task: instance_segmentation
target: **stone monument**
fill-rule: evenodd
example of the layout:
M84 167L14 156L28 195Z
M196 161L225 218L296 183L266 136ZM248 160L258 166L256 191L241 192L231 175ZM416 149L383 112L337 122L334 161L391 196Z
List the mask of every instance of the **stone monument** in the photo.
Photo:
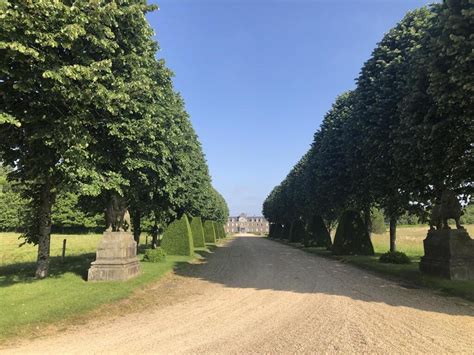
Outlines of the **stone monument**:
M134 277L140 274L140 267L137 256L137 245L130 230L130 216L127 209L127 206L123 198L115 194L112 194L105 212L106 228L97 250L96 257L96 261L92 262L88 272L88 281L109 281L126 280Z
M430 223L430 228L427 237L424 241L424 249L425 255L421 258L420 269L423 273L455 280L474 280L474 240L470 238L469 234L461 225L459 220L462 213L461 206L455 194L450 191L445 191L441 198L441 203L433 208ZM454 219L456 223L456 229L451 229L448 224L448 219Z

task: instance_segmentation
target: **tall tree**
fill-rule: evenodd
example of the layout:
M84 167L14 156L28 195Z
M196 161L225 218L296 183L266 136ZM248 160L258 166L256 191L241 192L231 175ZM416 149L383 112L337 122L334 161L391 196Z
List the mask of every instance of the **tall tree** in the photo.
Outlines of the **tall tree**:
M451 189L466 197L473 192L474 160L473 147L474 127L472 119L474 111L473 91L474 69L472 58L472 49L474 42L472 35L474 6L471 1L455 0L448 0L432 6L434 14L428 31L421 44L414 52L409 63L410 71L404 87L405 96L400 105L401 123L397 132L398 146L396 157L403 166L401 178L411 193L411 200L418 203L419 211L424 212L426 206L432 205L445 189Z
M81 183L82 193L96 195L105 190L120 190L131 184L121 169L116 169L119 164L135 169L140 162L126 160L136 137L142 137L137 126L151 119L143 109L149 101L148 89L154 83L149 70L155 62L154 53L156 47L151 39L153 34L144 14L151 9L144 1L137 0L118 4L114 2L100 3L79 0L75 2L40 2L18 1L14 3L2 2L2 28L0 35L0 58L2 117L16 121L17 125L0 125L0 151L5 162L15 168L14 176L22 181L31 200L29 227L25 235L28 242L38 244L38 262L36 276L43 279L48 273L52 207L57 193L66 187ZM104 163L110 157L109 165Z
M0 125L0 151L5 163L15 168L11 174L25 185L32 213L26 237L28 241L38 245L38 262L36 276L43 279L48 273L52 206L58 190L64 185L89 171L87 147L91 140L87 129L95 123L90 104L98 100L104 104L113 101L105 85L111 79L110 62L106 55L102 56L98 53L114 54L115 45L106 25L117 10L115 4L70 4L62 2L40 2L16 1L12 3L3 1L0 8L2 21L0 33L0 97L3 117L17 125Z
M410 54L419 47L429 27L432 13L428 8L422 8L408 13L403 20L388 32L374 50L370 59L364 65L357 81L356 98L354 112L355 125L362 138L358 143L357 148L361 153L358 159L365 164L359 164L362 171L359 187L370 187L371 199L383 209L390 222L390 252L396 251L396 226L399 216L408 208L409 196L399 178L399 172L401 168L394 157L397 144L395 134L400 122L400 103L403 99L405 94L404 85L407 75L411 69L409 64Z

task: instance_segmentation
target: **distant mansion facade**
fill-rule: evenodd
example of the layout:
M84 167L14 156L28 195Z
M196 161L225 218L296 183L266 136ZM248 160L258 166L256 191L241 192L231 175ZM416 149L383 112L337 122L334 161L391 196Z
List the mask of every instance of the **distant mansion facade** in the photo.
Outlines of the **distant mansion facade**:
M227 224L225 225L225 229L226 233L259 233L263 234L269 232L269 224L267 220L262 216L248 216L242 213L237 217L229 217Z

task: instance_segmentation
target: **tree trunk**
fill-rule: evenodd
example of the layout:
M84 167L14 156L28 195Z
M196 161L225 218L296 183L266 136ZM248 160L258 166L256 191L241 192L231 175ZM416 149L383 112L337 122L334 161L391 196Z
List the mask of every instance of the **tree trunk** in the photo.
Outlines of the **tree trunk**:
M390 220L390 252L396 252L396 232L397 218L393 217L391 217Z
M157 224L155 223L152 229L152 236L151 247L152 249L156 249L157 248L158 240L158 232L159 232Z
M36 212L36 216L38 223L38 245L37 266L35 276L38 279L42 279L48 276L49 269L50 255L51 218L51 213L53 201L53 192L52 194L50 183L46 182L41 188Z
M135 240L137 244L137 249L140 241L141 229L141 211L137 209L133 214L133 218L132 222L133 226L133 230L134 240Z

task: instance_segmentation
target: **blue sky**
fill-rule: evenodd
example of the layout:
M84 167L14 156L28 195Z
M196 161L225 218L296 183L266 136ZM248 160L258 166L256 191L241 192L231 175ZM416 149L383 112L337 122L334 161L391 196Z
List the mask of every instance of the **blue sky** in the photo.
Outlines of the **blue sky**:
M175 72L174 85L183 96L194 127L203 146L215 187L222 193L228 204L232 215L241 213L260 214L263 201L275 185L281 182L291 168L308 149L314 134L337 95L354 87L354 81L362 65L382 36L402 18L406 12L432 2L420 0L361 0L357 1L249 0L163 0L155 2L161 9L148 15L161 48L158 56L165 59L169 68Z

